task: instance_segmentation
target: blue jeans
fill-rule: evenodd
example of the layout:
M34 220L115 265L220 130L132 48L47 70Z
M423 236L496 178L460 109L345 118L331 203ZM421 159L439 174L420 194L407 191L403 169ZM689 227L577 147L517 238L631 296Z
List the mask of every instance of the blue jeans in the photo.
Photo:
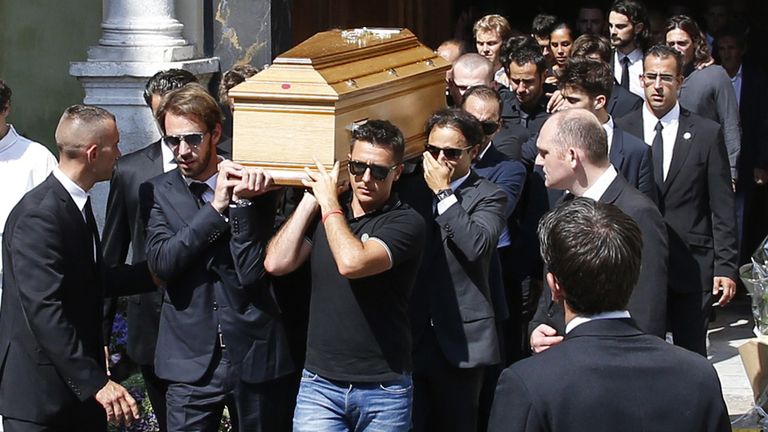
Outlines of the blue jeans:
M293 432L312 431L337 432L344 431L409 431L411 424L411 413L413 397L413 386L410 374L401 376L398 380L371 383L331 381L304 369L302 375L293 421Z

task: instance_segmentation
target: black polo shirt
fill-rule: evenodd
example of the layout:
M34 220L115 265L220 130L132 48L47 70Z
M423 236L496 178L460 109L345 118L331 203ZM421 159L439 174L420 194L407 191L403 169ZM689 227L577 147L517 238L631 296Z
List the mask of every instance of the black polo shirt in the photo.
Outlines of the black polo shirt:
M358 279L347 279L340 274L330 248L323 224L318 222L314 231L311 258L312 287L305 368L328 379L352 382L371 382L391 380L412 370L411 349L411 335L408 313L409 299L420 263L425 240L424 220L417 212L402 202L393 194L389 201L376 211L355 219L348 205L345 209L345 216L352 233L362 241L379 241L386 247L392 259L393 267L380 274Z

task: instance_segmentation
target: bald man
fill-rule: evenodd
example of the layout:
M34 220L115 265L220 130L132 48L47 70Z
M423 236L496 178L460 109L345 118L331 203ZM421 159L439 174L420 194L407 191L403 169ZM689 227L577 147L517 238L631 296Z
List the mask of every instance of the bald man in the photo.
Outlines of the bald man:
M449 82L449 89L453 102L453 106L460 107L462 100L464 94L469 88L482 85L494 87L494 76L493 65L488 59L477 53L469 53L463 55L456 60L451 70L451 79Z
M124 266L102 273L100 244L88 192L96 182L109 179L116 160L120 155L118 148L119 135L113 115L99 107L75 105L65 111L56 130L56 140L60 155L60 163L45 181L25 195L9 215L3 239L2 252L4 265L3 284L5 289L0 317L0 357L4 365L0 374L0 411L5 431L107 431L107 420L120 424L129 423L140 414L135 401L123 387L110 380L105 369L101 323L103 288L108 287L116 293L129 294L132 286L146 286L150 276L145 267L140 271Z

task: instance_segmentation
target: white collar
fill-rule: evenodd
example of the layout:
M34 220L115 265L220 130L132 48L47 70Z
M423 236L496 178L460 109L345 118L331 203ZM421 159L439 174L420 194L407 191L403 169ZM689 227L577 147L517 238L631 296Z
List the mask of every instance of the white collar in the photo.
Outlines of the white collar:
M612 311L600 313L590 316L577 316L567 323L566 330L566 335L575 328L580 325L593 320L608 319L620 319L631 318L630 313L626 310L622 310L620 311Z
M478 156L477 156L476 160L479 161L483 158L489 149L493 144L492 139L488 144Z
M636 49L630 52L629 54L625 55L617 51L619 61L625 57L628 57L631 64L643 59L643 55L642 51L638 48L636 48Z
M163 138L160 139L161 152L161 156L163 164L171 163L176 164L175 156L173 152L170 148L165 142Z
M655 114L652 112L647 103L643 104L644 109L644 113L643 118L645 123L652 122L655 128L656 122L660 121L664 127L666 127L671 124L678 121L680 114L680 106L677 102L670 111L665 114L661 119L657 118Z
M740 65L738 70L737 72L732 79L730 80L735 81L742 78L742 65Z
M0 152L1 152L11 147L15 142L19 136L12 125L8 124L9 127L8 132L0 141Z
M217 179L218 175L218 171L217 170L214 174L204 181L202 183L206 184L210 187L211 191L215 191L216 187ZM186 177L183 177L188 186L189 185L195 182L200 182L199 180L194 179Z
M605 192L617 176L617 172L611 164L600 176L581 196L598 201L603 196Z
M72 180L57 166L52 172L54 176L62 185L69 194L81 213L89 197L88 193L79 186Z

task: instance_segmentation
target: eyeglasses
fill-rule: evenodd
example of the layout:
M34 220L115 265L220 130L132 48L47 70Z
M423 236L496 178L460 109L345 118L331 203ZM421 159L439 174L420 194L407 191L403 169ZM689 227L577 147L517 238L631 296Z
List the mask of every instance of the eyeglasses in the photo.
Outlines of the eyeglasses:
M673 83L676 77L672 75L666 74L646 73L642 75L643 80L646 82L646 86L656 82L658 78L662 83L669 84Z
M202 142L204 137L207 132L195 132L191 133L174 135L165 135L163 138L166 144L175 150L179 147L182 141L186 142L191 148L195 150L199 147Z
M350 174L356 176L361 176L365 174L366 170L370 170L371 176L377 181L382 181L386 179L390 172L396 169L397 165L388 167L374 164L370 164L360 161L348 160L348 166Z
M442 148L427 144L425 147L426 151L430 153L433 158L437 159L442 151L446 159L451 160L456 160L460 159L464 152L472 148L473 147L468 147L459 149L455 148Z
M484 135L492 135L500 126L501 125L497 122L489 120L485 120L485 121L480 122Z

